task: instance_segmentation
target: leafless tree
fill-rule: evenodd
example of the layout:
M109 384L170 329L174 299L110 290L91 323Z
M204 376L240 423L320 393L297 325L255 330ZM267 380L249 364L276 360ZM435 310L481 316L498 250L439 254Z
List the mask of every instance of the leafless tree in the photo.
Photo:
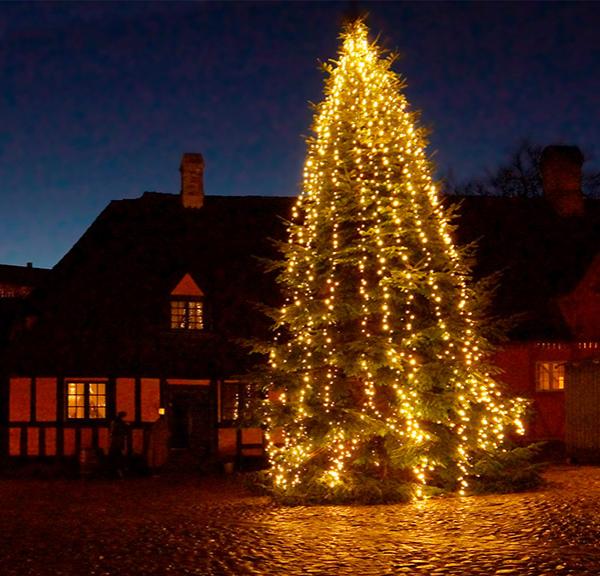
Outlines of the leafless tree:
M474 179L457 186L449 185L448 189L449 193L461 195L482 195L512 197L535 197L543 194L541 175L539 167L543 146L531 143L527 140L522 140L510 155L507 161L496 170L489 172L483 177ZM590 197L600 198L600 172L591 172L583 170L582 187L584 195Z

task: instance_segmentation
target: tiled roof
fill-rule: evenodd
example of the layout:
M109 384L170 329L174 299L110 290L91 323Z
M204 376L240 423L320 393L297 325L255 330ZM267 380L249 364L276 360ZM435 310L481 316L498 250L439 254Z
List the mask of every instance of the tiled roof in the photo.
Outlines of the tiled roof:
M30 266L21 266L0 264L0 285L5 284L17 286L34 287L38 285L45 277L49 270Z
M194 373L202 377L243 367L248 356L231 342L267 330L266 320L253 304L276 299L273 274L267 274L255 256L273 256L275 252L270 238L281 237L284 229L280 216L287 216L291 205L291 198L233 197L208 196L202 209L185 209L181 205L179 196L146 192L140 199L112 201L73 247L55 267L44 286L35 296L35 305L41 312L37 325L11 349L12 363L22 370L31 364L49 369L58 362L65 371L78 372L100 366L120 373L163 370L173 377ZM176 334L169 329L169 294L187 272L206 295L206 334Z
M141 198L111 202L51 273L31 302L40 312L38 324L11 347L12 370L45 370L95 374L100 369L118 374L163 373L172 377L212 376L243 370L249 356L234 343L255 333L268 334L268 322L253 304L278 302L273 272L268 273L256 257L273 257L276 253L271 238L284 239L285 227L281 218L289 218L293 197L229 197L207 196L202 209L183 209L178 195L145 193ZM459 243L478 241L476 277L499 271L503 272L494 303L494 314L503 317L522 312L521 323L512 331L515 339L561 339L569 336L553 299L572 289L600 248L600 201L587 201L585 218L559 219L542 198L530 199L477 197L448 197L447 202L460 203L457 233ZM207 334L181 335L169 330L169 294L187 272L206 295Z
M512 331L512 337L526 339L568 339L570 335L559 313L556 298L571 291L577 284L600 249L600 200L586 200L584 216L561 219L543 198L465 197L460 202L457 234L460 243L477 242L475 273L479 277L496 272L502 273L493 303L493 312L502 317L519 313L522 319Z

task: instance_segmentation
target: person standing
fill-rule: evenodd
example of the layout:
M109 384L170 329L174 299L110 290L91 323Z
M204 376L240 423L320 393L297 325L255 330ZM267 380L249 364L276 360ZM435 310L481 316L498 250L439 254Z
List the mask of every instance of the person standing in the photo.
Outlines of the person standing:
M111 469L118 477L122 478L125 470L126 456L128 443L129 425L125 420L127 413L124 411L120 411L110 425L110 436L109 461Z

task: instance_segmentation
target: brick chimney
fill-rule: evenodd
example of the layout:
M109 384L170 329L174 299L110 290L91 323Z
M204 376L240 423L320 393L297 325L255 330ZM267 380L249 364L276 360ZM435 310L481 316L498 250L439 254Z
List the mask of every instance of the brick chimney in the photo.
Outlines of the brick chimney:
M582 165L584 160L583 155L577 146L553 145L545 148L541 154L540 166L544 195L558 214L564 217L582 215L584 210L582 187Z
M181 197L182 203L185 208L202 208L204 200L204 187L203 183L204 163L202 155L197 153L184 153L180 164L181 182Z

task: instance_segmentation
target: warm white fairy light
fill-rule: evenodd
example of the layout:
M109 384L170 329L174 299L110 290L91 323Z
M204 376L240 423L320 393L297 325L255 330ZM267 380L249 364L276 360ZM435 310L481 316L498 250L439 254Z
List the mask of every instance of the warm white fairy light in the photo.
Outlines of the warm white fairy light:
M283 491L300 483L310 461L321 462L321 481L332 489L342 484L355 455L370 440L368 422L375 420L420 455L411 468L415 482L422 487L441 462L433 449L434 437L427 429L427 397L445 394L449 399L447 412L434 423L452 430L459 486L465 489L473 445L485 450L499 447L510 423L522 432L521 405L503 400L489 374L477 370L483 358L471 307L465 267L451 237L451 229L432 179L422 132L417 128L389 59L382 58L376 47L369 44L365 25L358 21L347 30L338 61L330 67L325 100L318 106L304 170L302 192L293 211L282 283L288 295L279 320L289 337L285 345L276 341L270 356L273 372L291 370L293 381L274 405L273 413L287 416L269 416L267 439L275 485ZM340 386L348 396L355 395L363 428L348 428L345 413L338 404ZM361 350L347 350L342 326L357 308ZM447 373L442 384L432 387L427 369L433 361L443 365ZM311 430L316 419L325 430L317 442ZM278 426L282 428L283 438L276 440Z

